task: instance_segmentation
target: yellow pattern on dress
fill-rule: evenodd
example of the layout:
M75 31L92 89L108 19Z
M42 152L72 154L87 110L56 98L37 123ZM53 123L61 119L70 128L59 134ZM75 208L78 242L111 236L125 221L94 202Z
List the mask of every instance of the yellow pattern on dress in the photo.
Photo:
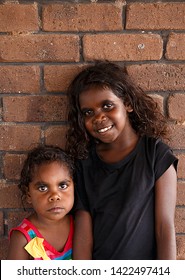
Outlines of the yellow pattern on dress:
M36 237L34 238L24 247L29 254L34 258L42 258L44 260L50 260L50 259L47 255L44 248L43 243L44 239L42 238Z

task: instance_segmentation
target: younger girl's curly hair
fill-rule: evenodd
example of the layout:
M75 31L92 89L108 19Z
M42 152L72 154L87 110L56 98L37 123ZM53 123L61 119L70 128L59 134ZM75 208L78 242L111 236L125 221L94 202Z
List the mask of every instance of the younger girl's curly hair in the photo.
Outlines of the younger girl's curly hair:
M37 147L28 152L28 154L23 166L21 173L20 180L18 186L22 193L22 201L26 199L27 194L29 190L29 185L33 178L34 174L35 171L37 167L43 164L55 162L57 162L61 164L66 166L68 168L71 178L73 178L74 168L74 166L72 158L62 149L56 146L48 145L41 145Z
M69 128L67 133L66 150L75 158L83 159L87 157L88 153L88 149L93 140L91 136L87 132L84 125L84 120L79 103L79 95L83 92L94 87L98 87L103 89L107 88L113 91L115 95L121 99L125 105L132 107L133 111L128 114L130 122L133 128L139 136L148 135L146 136L157 138L165 138L167 131L167 123L156 102L139 87L135 85L129 76L125 68L123 68L116 64L108 61L97 61L95 64L88 67L81 71L74 79L69 86L67 91L68 101L68 116Z

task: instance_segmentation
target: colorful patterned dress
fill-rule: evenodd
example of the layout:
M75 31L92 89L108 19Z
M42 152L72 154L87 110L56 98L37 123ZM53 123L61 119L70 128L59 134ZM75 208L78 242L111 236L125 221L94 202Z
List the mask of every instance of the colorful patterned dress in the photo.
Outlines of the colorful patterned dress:
M23 233L26 238L28 242L26 246L24 247L27 252L32 256L34 260L71 260L72 258L72 242L74 230L74 223L73 218L74 217L70 216L70 230L68 238L66 243L62 252L59 252L46 241L38 230L29 220L25 218L20 225L16 227L11 229L10 233L10 237L14 230L17 230Z

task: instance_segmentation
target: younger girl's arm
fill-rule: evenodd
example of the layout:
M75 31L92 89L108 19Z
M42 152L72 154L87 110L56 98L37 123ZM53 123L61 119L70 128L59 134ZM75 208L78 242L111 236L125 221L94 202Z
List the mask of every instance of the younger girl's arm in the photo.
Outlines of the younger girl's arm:
M93 239L92 228L92 219L90 213L86 211L82 210L77 210L75 214L75 226L73 244L73 259L76 260L91 260L92 258Z
M172 164L161 177L156 181L155 190L155 195L156 199L155 206L155 212L156 222L155 220L156 228L157 252L157 259L162 260L176 260L176 243L175 228L174 221L176 201L177 183L177 177L175 169Z
M23 234L20 232L16 230L14 231L13 231L11 235L9 247L8 251L7 260L30 260L31 258L30 256L24 248L25 245L26 247L27 241Z

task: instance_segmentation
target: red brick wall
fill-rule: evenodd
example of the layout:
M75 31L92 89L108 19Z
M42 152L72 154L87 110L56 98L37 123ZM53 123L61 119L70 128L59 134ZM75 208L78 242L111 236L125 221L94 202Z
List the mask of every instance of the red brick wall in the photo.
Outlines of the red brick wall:
M130 1L119 0L115 1L97 1L93 0L71 1L56 1L0 1L0 259L6 259L8 239L7 234L10 228L18 223L27 214L23 211L17 184L25 153L37 143L57 144L63 147L65 142L66 120L65 110L66 106L65 90L70 80L84 65L96 59L107 59L125 64L129 72L138 84L158 101L169 121L172 131L170 144L179 159L178 176L178 192L176 212L176 225L178 254L177 259L185 259L185 102L185 3L166 1Z

